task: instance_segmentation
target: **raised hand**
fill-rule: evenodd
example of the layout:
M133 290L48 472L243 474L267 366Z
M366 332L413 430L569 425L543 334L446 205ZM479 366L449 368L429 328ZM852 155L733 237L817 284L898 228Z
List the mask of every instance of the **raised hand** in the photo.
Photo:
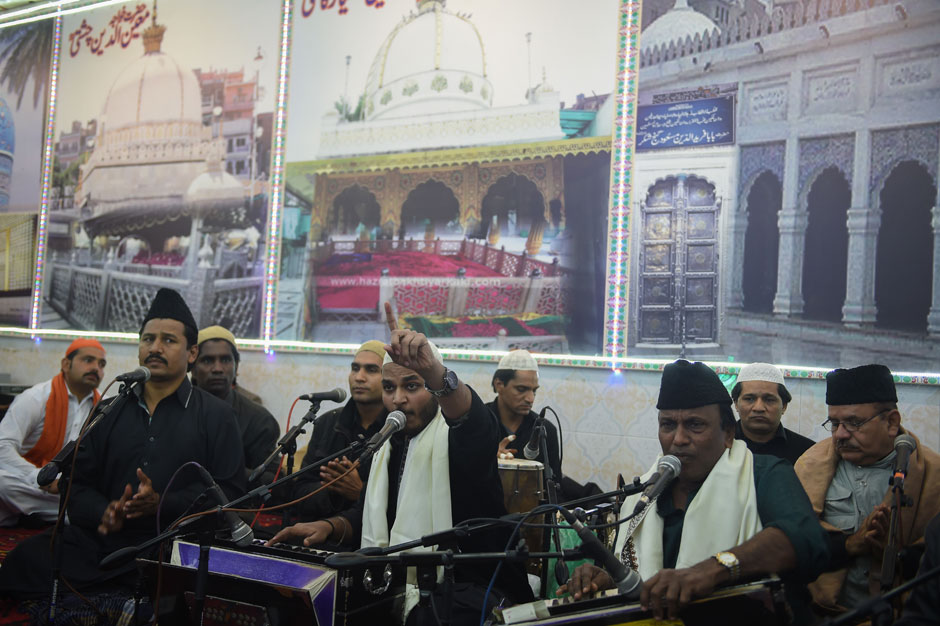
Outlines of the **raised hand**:
M136 493L124 505L124 513L128 519L132 519L155 514L160 500L160 496L153 488L151 479L139 468L137 470L137 476L140 482Z
M123 527L123 523L125 518L125 504L131 497L133 492L130 484L127 484L120 498L109 503L105 510L97 530L100 534L105 535L120 531Z
M510 459L515 458L515 455L519 452L515 449L511 449L507 447L510 443L514 441L516 437L515 435L510 435L500 440L497 459Z
M359 498L363 485L362 481L357 470L349 471L354 463L344 456L341 460L332 460L327 465L321 466L320 470L321 482L326 483L338 478L336 481L328 485L328 489L337 493L347 500L355 501Z
M390 334L390 340L385 349L394 363L413 370L429 381L429 385L436 385L438 381L431 375L435 373L439 376L443 376L443 364L434 356L426 336L413 330L401 329L399 328L390 303L386 302L385 307L386 318Z

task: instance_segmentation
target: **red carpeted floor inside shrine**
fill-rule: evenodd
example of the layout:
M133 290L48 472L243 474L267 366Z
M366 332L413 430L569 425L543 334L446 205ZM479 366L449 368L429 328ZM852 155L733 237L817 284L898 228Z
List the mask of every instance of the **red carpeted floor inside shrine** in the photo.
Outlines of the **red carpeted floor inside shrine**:
M0 528L0 568L7 554L20 542L29 537L42 532L42 528L29 529L21 528ZM0 625L23 625L32 623L29 615L19 610L19 602L15 600L0 600Z
M337 254L318 264L315 269L317 284L317 301L323 310L377 308L379 293L378 279L387 267L390 277L454 277L459 269L464 269L467 277L498 277L499 273L482 264L470 260L460 255L444 256L419 252L402 251L391 253L369 253Z

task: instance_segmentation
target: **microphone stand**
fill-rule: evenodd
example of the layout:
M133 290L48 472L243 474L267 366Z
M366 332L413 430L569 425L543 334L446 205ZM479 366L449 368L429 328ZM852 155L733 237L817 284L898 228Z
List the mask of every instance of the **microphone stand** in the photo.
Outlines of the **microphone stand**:
M289 475L283 477L269 484L262 485L250 491L227 504L218 506L214 509L220 519L226 511L256 497L264 495L286 481L294 479L331 461L344 455L348 455L358 452L360 448L364 447L364 443L357 440L345 448L314 463L308 465ZM187 529L192 520L172 528L140 544L119 549L106 556L99 564L100 569L110 569L134 557L139 553L149 548L175 536Z
M349 455L359 451L365 444L358 440L334 454L323 458L275 481L269 485L261 485L227 504L216 506L216 524L201 528L198 532L199 553L194 592L194 610L202 622L209 569L209 554L215 532L219 527L224 527L224 515L227 510L237 508L242 503L258 496L270 494L273 489L286 481L295 479L305 473L313 470L330 461L345 455ZM100 569L109 569L137 556L141 552L190 530L189 525L200 518L196 518L168 530L140 544L119 549L106 556L99 564Z
M542 423L539 427L540 450L539 459L543 462L545 477L545 483L548 504L558 505L559 483L555 476L548 457L547 434L545 427ZM560 586L566 583L570 575L567 567L563 561L559 560L555 562L554 573L556 583ZM556 550L561 550L560 532L559 528L555 527L550 530ZM548 561L545 561L542 570L542 587L545 588L548 574L547 569Z
M52 483L58 475L61 475L58 486L59 496L59 522L53 527L52 546L52 588L48 615L50 623L55 623L59 585L62 562L62 533L60 526L64 522L67 503L65 495L70 493L69 489L72 478L71 471L77 449L77 440L72 440L62 448L56 456L40 470L36 481L41 487ZM122 384L114 401L102 406L101 400L87 419L87 425L82 429L79 440L85 437L101 420L112 412L116 406L122 406L130 395L134 383Z
M823 622L821 626L841 626L845 624L853 624L860 618L870 614L872 618L871 623L875 626L887 626L893 623L893 611L888 601L910 589L921 585L940 576L940 565L921 574L901 585L882 595L876 596L866 601L854 610Z
M252 483L277 456L287 453L287 470L285 476L293 474L294 456L297 450L296 440L299 435L305 433L305 426L315 421L320 408L321 400L311 400L311 406L301 420L286 433L277 443L275 450L257 467L253 470L247 482Z
M896 565L899 549L897 542L899 517L900 513L899 507L913 506L913 500L904 493L903 480L898 480L893 476L890 480L892 488L888 541L883 553L882 566L880 577L880 586L882 591L889 589L895 579Z

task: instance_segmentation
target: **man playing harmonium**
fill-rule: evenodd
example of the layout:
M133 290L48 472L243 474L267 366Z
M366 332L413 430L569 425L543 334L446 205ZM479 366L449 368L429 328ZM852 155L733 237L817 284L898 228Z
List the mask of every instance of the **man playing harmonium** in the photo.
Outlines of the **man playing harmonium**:
M656 618L673 617L691 600L709 595L718 586L773 573L804 581L812 580L824 567L828 558L827 544L807 498L790 464L776 457L753 455L742 441L734 439L735 425L730 396L716 374L703 363L679 360L664 367L658 402L658 435L663 454L678 456L682 465L677 479L639 514L619 528L615 554L644 579L639 603L645 608L651 608ZM567 586L557 593L570 592L575 600L615 585L606 571L587 563L577 568ZM622 518L632 513L640 496L627 497L620 512Z
M279 532L268 544L299 538L308 546L329 540L338 544L352 536L360 536L362 547L395 545L448 529L466 519L504 515L505 511L495 452L501 437L498 422L477 394L444 366L439 351L424 335L411 330L399 330L389 304L385 305L391 336L382 370L383 401L388 410L403 412L406 426L376 452L365 488L356 505L342 514L322 520L296 524ZM478 624L486 588L496 563L456 566L452 624ZM505 563L489 597L491 605L504 597L516 603L533 599L522 566ZM461 552L503 551L509 534L498 530L472 534L457 542ZM411 572L403 616L409 624L436 623L431 613L435 605L440 612L444 598L436 592L431 606L413 610L418 598Z

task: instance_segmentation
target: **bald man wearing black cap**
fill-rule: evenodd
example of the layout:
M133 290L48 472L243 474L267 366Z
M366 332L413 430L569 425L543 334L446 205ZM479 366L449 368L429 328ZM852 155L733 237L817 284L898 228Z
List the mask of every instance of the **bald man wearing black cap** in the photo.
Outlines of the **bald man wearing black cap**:
M804 453L796 463L795 469L824 528L828 531L834 571L823 574L810 587L814 602L823 612L829 613L854 608L881 590L879 585L884 549L888 534L890 507L894 494L888 482L894 471L896 438L906 433L917 446L910 457L907 475L903 482L904 494L912 500L912 506L900 508L900 532L902 555L909 551L913 557L901 560L901 578L910 578L917 566L916 561L928 522L940 512L940 456L922 444L915 435L902 427L897 394L892 373L885 365L870 364L850 369L836 369L827 374L826 404L830 406L824 427L832 433L832 437L819 442Z
M658 432L662 452L680 458L681 470L677 479L639 514L620 527L616 544L617 556L644 579L640 600L659 620L666 614L672 620L691 599L709 595L717 586L774 572L804 582L817 577L828 557L826 541L791 465L780 458L752 454L743 441L736 440L731 398L715 372L702 363L679 360L664 367L658 403ZM579 566L567 585L575 599L613 585L610 575L592 564ZM637 494L623 502L621 516L631 515L640 498ZM643 477L647 480L655 467Z
M186 374L198 355L196 323L186 303L175 290L159 289L143 322L139 336L139 362L151 371L150 380L135 386L125 402L117 406L84 437L76 459L68 508L69 524L63 527L61 576L77 589L132 586L136 577L126 575L136 569L134 561L107 572L97 568L102 558L121 548L137 545L155 536L157 527L164 529L188 509L207 487L193 466L188 466L169 484L172 476L185 464L195 462L205 468L230 499L242 494L247 486L240 434L230 405L191 384ZM0 595L48 594L53 582L48 535L41 534L22 543L10 553L0 569Z

